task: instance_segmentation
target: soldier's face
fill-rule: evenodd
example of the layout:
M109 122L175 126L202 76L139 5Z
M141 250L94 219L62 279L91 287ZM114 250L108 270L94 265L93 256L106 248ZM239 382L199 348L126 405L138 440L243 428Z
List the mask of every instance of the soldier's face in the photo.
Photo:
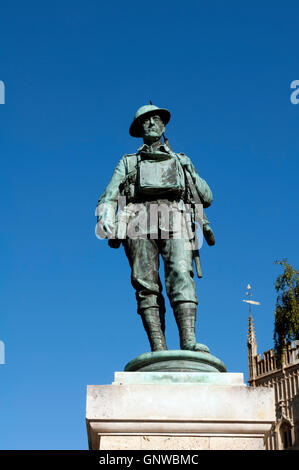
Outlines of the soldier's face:
M160 117L161 116L155 115L151 115L142 119L141 120L141 130L142 136L145 141L155 141L161 138L162 135L165 131L165 126L163 122Z

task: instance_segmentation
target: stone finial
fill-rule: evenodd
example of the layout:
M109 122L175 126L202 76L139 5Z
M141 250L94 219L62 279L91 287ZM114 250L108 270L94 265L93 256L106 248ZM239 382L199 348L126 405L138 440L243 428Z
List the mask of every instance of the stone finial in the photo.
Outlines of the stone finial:
M256 361L255 359L257 355L257 344L255 334L252 317L250 312L249 319L248 336L247 343L248 355L249 377L249 381L253 387L255 384L254 379L256 375Z
M251 349L252 354L255 355L257 354L257 344L256 340L255 331L253 323L253 319L250 313L249 317L248 336L247 344Z

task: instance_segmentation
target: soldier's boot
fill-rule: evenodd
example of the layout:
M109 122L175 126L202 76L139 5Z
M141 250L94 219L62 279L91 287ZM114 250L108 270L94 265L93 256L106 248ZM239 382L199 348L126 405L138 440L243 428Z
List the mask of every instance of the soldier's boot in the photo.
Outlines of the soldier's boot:
M182 350L201 351L205 350L206 347L196 342L195 329L197 308L195 303L191 302L186 302L178 304L174 307L174 312L177 325L179 330L180 340L180 346Z
M153 308L148 308L142 311L141 315L142 321L148 337L152 351L156 351L167 350L167 348L164 334L165 330L165 321L164 314L160 314L159 308Z

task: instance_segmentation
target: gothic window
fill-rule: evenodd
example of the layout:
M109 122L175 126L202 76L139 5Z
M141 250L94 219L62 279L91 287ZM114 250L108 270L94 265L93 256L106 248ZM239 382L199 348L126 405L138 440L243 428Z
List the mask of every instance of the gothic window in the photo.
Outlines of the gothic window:
M289 424L285 423L283 423L280 428L280 433L283 449L287 449L292 447L292 440L291 427Z

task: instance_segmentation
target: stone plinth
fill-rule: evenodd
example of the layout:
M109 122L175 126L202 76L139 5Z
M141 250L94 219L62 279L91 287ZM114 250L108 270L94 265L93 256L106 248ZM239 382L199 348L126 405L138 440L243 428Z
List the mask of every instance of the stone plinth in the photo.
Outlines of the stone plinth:
M264 449L264 437L270 430L272 424L275 420L274 395L272 388L254 388L244 385L243 374L186 372L116 372L113 385L91 385L87 387L87 427L90 449L111 450L177 450Z

